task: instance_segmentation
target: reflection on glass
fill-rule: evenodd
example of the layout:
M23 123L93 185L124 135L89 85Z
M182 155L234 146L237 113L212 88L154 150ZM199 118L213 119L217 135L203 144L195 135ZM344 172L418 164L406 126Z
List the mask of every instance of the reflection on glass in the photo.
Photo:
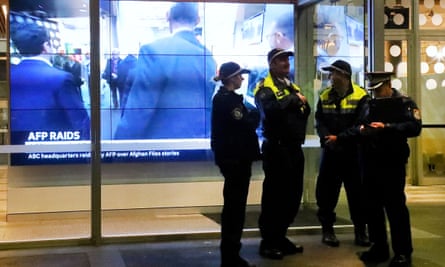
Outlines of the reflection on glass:
M426 54L430 57L434 57L436 56L438 51L437 46L433 45L431 45L427 47L425 51L426 51Z
M406 94L408 90L407 89L407 59L408 61L407 55L408 51L407 50L407 40L389 40L385 42L385 71L395 72L395 78L392 82L393 87L401 92Z
M421 62L421 73L423 74L428 73L429 69L429 66L427 62Z
M400 46L396 45L392 45L390 48L390 52L391 56L396 57L398 57L401 53L401 51Z
M330 64L336 60L341 59L346 61L351 64L353 74L352 79L358 84L364 84L364 78L363 74L365 53L364 42L364 15L365 11L359 3L355 2L354 5L350 5L344 6L340 4L332 5L325 3L317 4L313 17L315 38L314 43L314 55L316 58L316 71L318 76L315 80L315 84L317 88L322 88L329 85L328 75L325 75L321 70L322 67Z
M394 71L394 67L392 63L386 62L385 62L384 66L384 70L387 72L392 72Z
M407 73L407 63L405 62L400 62L397 67L397 72L399 76L406 77Z
M445 133L445 129L438 129L424 128L420 137L422 146L423 160L423 172L425 177L444 176L445 174L445 159L444 155L445 147L444 148L445 140L444 141Z
M437 84L436 80L432 79L428 79L426 82L426 88L429 90L433 90L437 88Z
M429 41L422 41L420 46L421 50L420 56L422 61L422 74L420 78L421 89L419 89L421 93L422 113L422 119L424 124L444 124L443 120L445 117L445 107L442 102L445 97L445 91L443 90L445 66L444 55L443 51L445 46L443 41L427 40ZM431 50L437 51L437 53L429 53L434 57L430 57L426 52ZM434 47L436 48L429 48Z
M424 6L429 9L433 8L435 3L434 4L434 0L424 0Z
M440 74L444 72L445 68L444 64L442 62L438 62L434 64L434 69L435 73Z
M400 79L396 78L394 79L393 79L391 83L392 83L392 87L398 90L401 90L402 88L402 81Z
M442 24L443 20L442 16L439 14L435 14L435 16L434 14L432 18L431 18L433 25L438 26L440 26Z
M426 24L427 20L427 18L425 14L419 14L419 25L422 26Z

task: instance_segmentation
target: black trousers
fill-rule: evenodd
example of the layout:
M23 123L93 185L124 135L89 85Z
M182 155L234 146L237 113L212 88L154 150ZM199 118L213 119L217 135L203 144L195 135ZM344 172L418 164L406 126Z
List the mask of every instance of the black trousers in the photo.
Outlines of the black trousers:
M369 200L368 203L368 210L369 224L368 224L370 240L377 245L382 245L386 246L388 242L385 213L389 222L392 246L394 253L397 254L411 255L413 250L412 241L409 210L406 204L405 186L406 172L404 162L396 162L390 158L381 160L381 155L374 160L366 160L364 181L367 195Z
M241 246L241 242L240 242L243 230L245 218L246 205L250 181L252 161L234 161L232 162L226 162L218 164L221 172L224 178L224 184L223 193L224 203L221 216L221 242L220 246L222 258L230 260L238 257Z
M261 213L259 219L259 225L260 231L263 241L271 246L277 245L286 237L287 229L293 222L299 210L300 206L303 189L304 161L304 156L301 145L288 145L268 142L270 141L265 141L262 146L263 158L263 168L265 175L263 183L261 205Z
M342 185L343 183L345 190L351 219L354 225L359 228L366 226L365 205L363 186L357 151L335 151L325 147L322 152L319 173L316 185L316 199L318 207L317 215L323 228L331 228L336 220L336 216L335 209L337 205Z

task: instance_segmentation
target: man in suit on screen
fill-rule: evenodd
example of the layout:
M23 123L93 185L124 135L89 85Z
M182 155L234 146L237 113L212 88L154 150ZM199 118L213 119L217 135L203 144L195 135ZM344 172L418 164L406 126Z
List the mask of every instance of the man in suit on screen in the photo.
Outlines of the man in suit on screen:
M134 79L123 115L115 133L115 139L154 139L177 138L202 138L209 137L210 129L210 112L211 100L215 86L211 80L216 71L216 64L210 52L198 39L195 34L194 29L199 22L198 7L196 3L176 3L171 8L167 16L172 35L155 41L140 48L138 60L134 73Z

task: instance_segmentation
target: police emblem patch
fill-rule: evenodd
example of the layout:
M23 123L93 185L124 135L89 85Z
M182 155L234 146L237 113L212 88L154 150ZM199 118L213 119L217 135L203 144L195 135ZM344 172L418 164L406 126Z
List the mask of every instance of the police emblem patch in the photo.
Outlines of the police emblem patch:
M419 109L413 109L413 115L416 120L421 120L421 113Z
M231 111L233 112L231 112L234 119L238 120L242 119L243 115L242 110L240 108L236 108Z

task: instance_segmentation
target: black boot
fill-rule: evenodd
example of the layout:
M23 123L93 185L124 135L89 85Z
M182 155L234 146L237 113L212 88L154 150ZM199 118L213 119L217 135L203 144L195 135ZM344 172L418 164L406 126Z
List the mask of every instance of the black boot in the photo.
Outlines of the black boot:
M323 226L322 231L322 243L332 247L338 247L340 243L335 234L334 229L332 226L327 226L329 227Z
M284 239L280 241L280 245L279 246L283 254L283 256L295 254L299 253L303 253L304 249L304 248L302 245L298 244L294 244L292 241L285 237Z
M408 267L412 266L411 263L411 255L406 255L398 254L394 256L390 262L390 263L389 267Z
M274 242L268 241L263 239L260 244L259 253L262 256L266 258L277 260L279 260L283 259L284 255L279 243L278 242Z
M359 257L364 262L370 262L375 263L384 262L388 260L389 258L389 248L388 244L373 244L370 249L367 251L362 252Z
M364 226L356 226L355 229L355 244L358 246L368 247L372 244L371 243L367 234L366 227Z

